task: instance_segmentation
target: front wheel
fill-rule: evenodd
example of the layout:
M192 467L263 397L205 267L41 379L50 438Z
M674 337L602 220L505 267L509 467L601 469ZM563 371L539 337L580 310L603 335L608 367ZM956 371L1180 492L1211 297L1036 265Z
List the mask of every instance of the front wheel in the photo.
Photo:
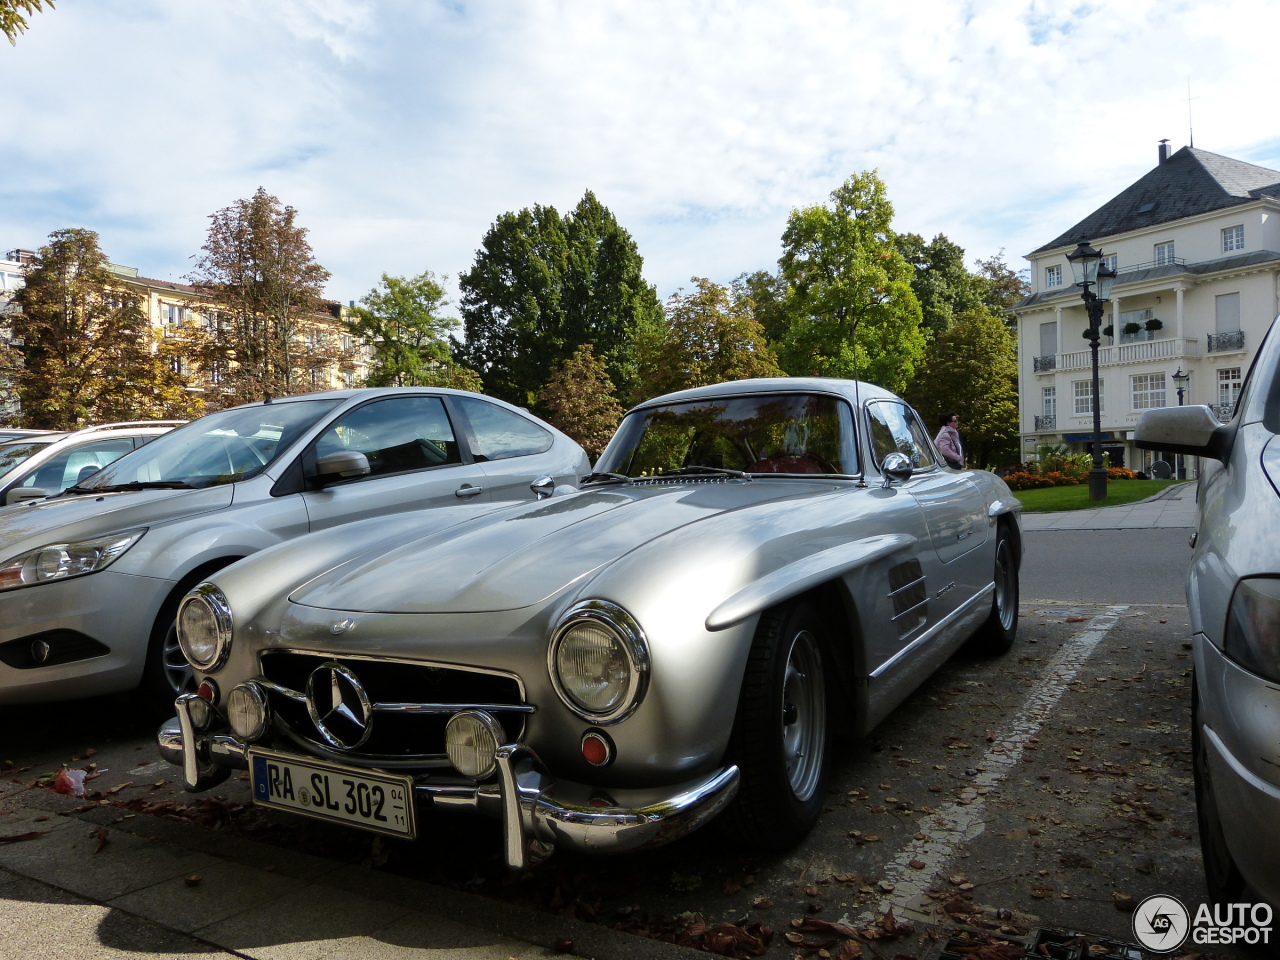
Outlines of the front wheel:
M741 779L730 817L739 831L761 848L778 850L793 846L813 828L822 810L829 770L831 730L828 702L828 659L825 632L815 609L806 602L763 614L752 643L729 747L729 759L739 766Z
M1243 877L1229 849L1222 827L1211 775L1207 745L1201 729L1202 718L1199 704L1198 687L1193 679L1192 739L1193 773L1198 827L1206 884L1210 898L1215 904L1241 901L1245 885Z
M995 552L993 575L994 592L990 614L970 643L972 649L981 654L994 655L1007 652L1012 647L1016 637L1018 623L1019 579L1018 559L1011 534L1003 526L998 534Z
M153 632L144 669L141 691L149 704L166 713L172 713L174 701L179 694L194 691L193 672L181 650L178 640L175 620L169 618L164 624L159 624Z

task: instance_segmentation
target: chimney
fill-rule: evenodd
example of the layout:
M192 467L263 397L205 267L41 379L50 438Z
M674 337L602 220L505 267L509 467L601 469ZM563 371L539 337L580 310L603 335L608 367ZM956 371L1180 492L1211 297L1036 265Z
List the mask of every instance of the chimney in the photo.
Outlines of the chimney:
M1161 164L1165 163L1171 155L1171 150L1168 139L1163 139L1159 141L1158 150L1158 163Z

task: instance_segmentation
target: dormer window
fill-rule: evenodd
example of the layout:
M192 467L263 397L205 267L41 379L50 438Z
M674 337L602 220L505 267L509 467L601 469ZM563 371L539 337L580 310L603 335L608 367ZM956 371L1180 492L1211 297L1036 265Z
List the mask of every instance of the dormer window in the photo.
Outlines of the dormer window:
M1222 250L1224 253L1244 249L1244 230L1243 225L1236 225L1222 230Z
M1062 269L1061 265L1053 265L1045 268L1045 284L1046 288L1058 287L1062 285Z

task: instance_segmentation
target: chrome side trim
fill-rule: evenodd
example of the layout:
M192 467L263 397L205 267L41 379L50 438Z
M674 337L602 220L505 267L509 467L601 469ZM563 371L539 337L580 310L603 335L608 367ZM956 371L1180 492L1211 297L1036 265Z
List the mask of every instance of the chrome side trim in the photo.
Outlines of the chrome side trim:
M913 641L871 672L870 679L875 679L887 671L917 648L928 642L945 629L953 622L969 612L972 607L993 595L995 588L994 583L990 583L967 601Z
M278 693L297 702L305 704L306 700L305 693L293 690L282 685L278 684L259 676L253 679L261 686L270 691Z
M930 599L927 594L922 600L910 607L905 609L891 618L891 622L896 623L899 619L908 615L922 607L927 606Z
M511 705L503 704L442 704L420 703L385 703L377 702L372 705L373 712L413 714L452 714L465 710L493 712L510 712L531 714L537 711L535 706L528 704Z

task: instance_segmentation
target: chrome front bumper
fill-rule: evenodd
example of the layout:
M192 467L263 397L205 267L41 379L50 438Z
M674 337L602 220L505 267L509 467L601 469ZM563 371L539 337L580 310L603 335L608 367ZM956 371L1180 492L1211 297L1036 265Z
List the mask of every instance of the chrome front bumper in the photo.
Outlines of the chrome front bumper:
M720 812L735 795L740 777L737 766L729 766L709 776L673 786L658 800L649 799L637 805L614 804L602 806L563 799L566 793L583 794L586 788L576 784L559 784L531 749L516 743L498 748L496 779L471 787L433 785L425 780L415 784L415 799L446 809L473 810L502 819L505 857L510 868L522 870L560 846L591 853L622 853L663 845L696 829ZM178 701L178 716L164 723L156 736L160 754L167 761L183 768L185 789L194 792L206 790L225 780L232 769L248 769L247 746L228 734L195 731L183 697Z

